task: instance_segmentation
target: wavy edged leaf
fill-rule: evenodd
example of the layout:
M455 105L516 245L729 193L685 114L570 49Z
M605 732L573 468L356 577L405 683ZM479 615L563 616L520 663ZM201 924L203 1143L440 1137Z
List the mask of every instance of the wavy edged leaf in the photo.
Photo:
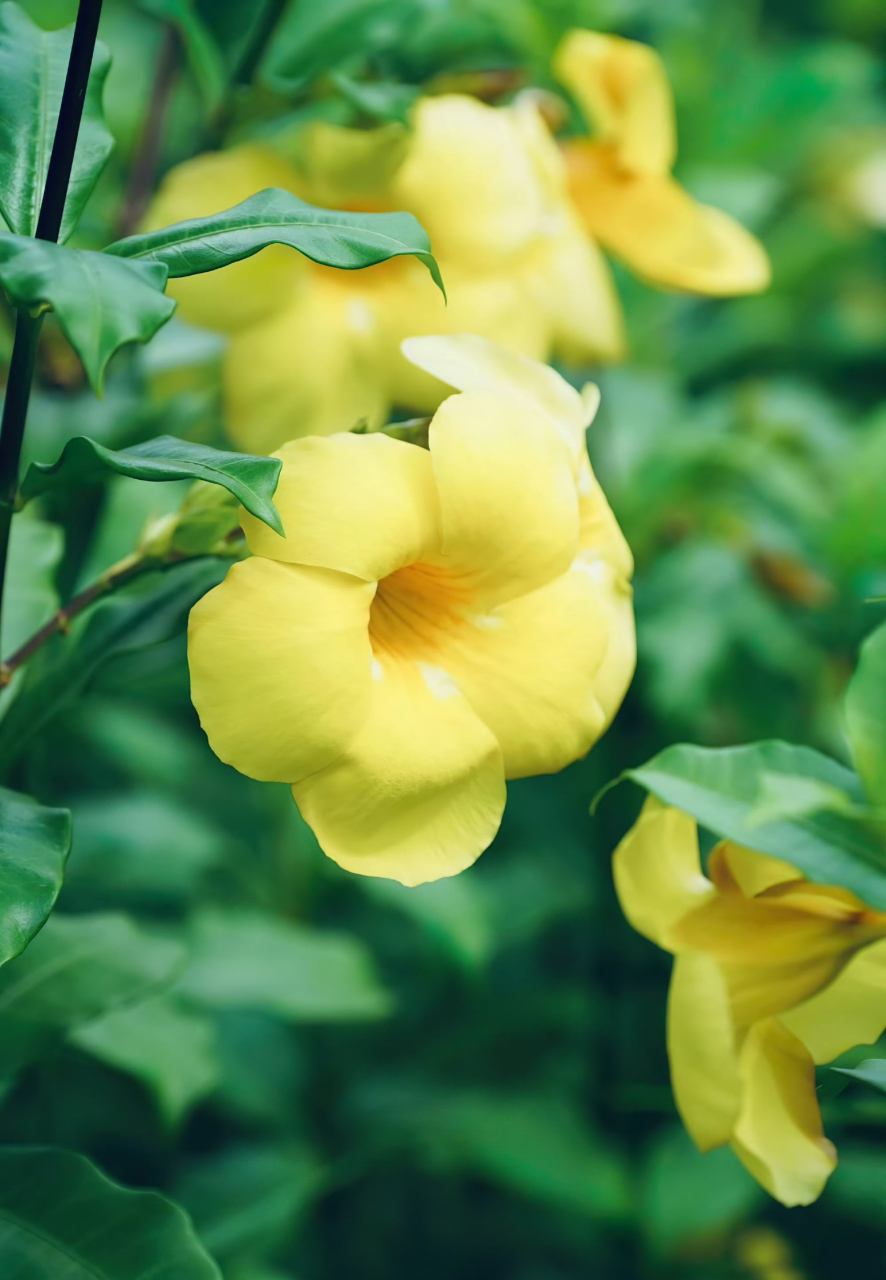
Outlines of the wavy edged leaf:
M847 729L854 760L872 805L882 809L886 818L886 624L882 624L862 644L857 668L848 686L845 702Z
M445 296L443 283L427 234L413 215L405 212L382 213L346 212L311 206L286 190L269 187L235 206L210 217L188 220L165 228L127 238L109 246L104 252L133 261L163 263L172 279L215 270L249 257L272 244L284 244L297 250L316 263L345 270L359 269L409 254L422 261Z
M47 920L61 888L65 865L71 847L72 833L71 814L67 809L45 807L31 797L0 787L0 966L20 954Z
M172 316L176 303L164 294L167 272L160 262L130 262L98 252L70 248L9 233L0 233L0 280L12 304L34 313L49 307L55 312L62 330L81 359L93 389L101 395L105 368L112 355L124 344L134 341L146 342Z
M221 1272L200 1243L184 1210L155 1192L128 1190L111 1181L83 1156L73 1152L41 1147L9 1147L0 1149L0 1265L5 1280L46 1280L47 1276L67 1280L221 1280Z
M32 237L36 229L72 43L73 27L51 32L40 29L15 2L0 4L0 212L14 233ZM99 41L94 53L60 235L63 242L73 230L115 143L104 123L102 108L103 85L110 65L110 53Z
M640 767L626 771L623 776L631 778L663 801L688 813L716 835L792 863L812 881L844 885L874 907L886 908L886 850L871 826L853 814L864 809L865 799L858 777L853 772L812 749L777 741L763 741L739 748L711 749L685 744L671 746ZM818 798L810 809L794 803L798 780L811 785ZM778 816L772 816L771 799L780 778L784 781L787 802ZM830 804L828 809L814 804Z
M51 464L32 463L21 485L21 497L26 501L58 486L91 484L101 481L110 472L145 481L202 480L219 485L230 492L247 510L282 536L284 532L282 522L272 500L282 465L279 459L224 451L167 436L160 436L124 450L114 451L86 437L77 437L68 442L58 460Z

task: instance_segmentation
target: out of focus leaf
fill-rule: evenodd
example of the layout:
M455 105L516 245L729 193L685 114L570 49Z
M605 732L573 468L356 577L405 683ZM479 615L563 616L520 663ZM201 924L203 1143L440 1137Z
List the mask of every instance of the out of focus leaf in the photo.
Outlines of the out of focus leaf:
M130 1280L221 1280L218 1268L199 1243L185 1214L176 1205L153 1192L127 1190L107 1178L81 1154L49 1148L8 1147L0 1149L0 1264L4 1280Z
M307 0L298 0L288 11L277 32L267 60L267 70L272 83L295 87L303 85L355 53L367 51L381 40L391 40L398 26L415 19L417 6L404 0L328 0L320 7Z
M371 897L410 916L429 934L435 937L460 961L472 967L482 964L488 957L492 948L492 936L487 903L473 880L463 874L413 888L407 888L392 880L368 877L364 886Z
M72 28L49 32L36 26L17 3L0 4L0 212L13 233L32 237L36 229L62 95L72 40ZM115 143L105 124L102 111L103 86L110 64L108 49L98 41L94 53L59 239L66 240L75 226Z
M185 1007L167 995L158 995L133 1005L114 1010L74 1030L70 1038L77 1047L143 1081L156 1097L162 1114L170 1125L176 1125L195 1102L213 1090L219 1078L220 1064L216 1050L214 1025L209 1018Z
M32 463L21 485L21 495L26 501L58 486L96 483L112 473L147 481L202 480L224 487L251 513L282 535L283 526L272 500L282 464L279 459L224 451L168 436L160 436L124 450L111 450L86 437L78 437L68 442L58 460L51 464Z
M256 1008L299 1021L341 1021L379 1018L390 1012L391 999L377 979L369 953L356 938L291 923L273 916L247 911L205 909L194 921L192 957L178 988L188 999L213 1008Z
M73 249L46 241L0 232L0 280L12 304L34 313L51 307L66 337L80 357L93 389L101 395L106 365L113 354L127 342L146 342L173 313L176 303L164 294L167 272L162 262L127 261L105 253Z
M417 87L391 82L359 82L341 72L335 72L330 78L345 98L358 110L373 119L382 122L394 120L407 125L411 108L421 92Z
M172 980L184 960L184 949L175 941L149 934L118 913L64 916L54 914L23 954L0 970L0 1074L8 1074L40 1050L80 1024L128 1002L142 998Z
M725 1232L747 1217L764 1200L764 1193L727 1146L701 1155L681 1126L668 1129L657 1137L651 1149L645 1171L640 1222L650 1242L658 1251L669 1252Z
M177 31L184 47L190 68L208 111L216 111L224 96L227 79L224 58L215 40L197 10L193 0L139 0L140 7L154 16L171 24Z
M183 631L190 608L204 593L219 582L228 566L209 558L175 566L153 581L136 584L138 589L103 601L76 621L69 636L57 636L29 661L19 693L0 725L0 769L18 756L30 737L82 691L103 664L112 657L139 648L156 645Z
M770 791L779 774L791 779L806 777L846 796L847 806L862 811L866 800L857 775L829 758L809 748L771 740L736 748L711 749L685 744L671 746L640 767L625 771L628 776L663 801L692 815L703 826L723 838L792 863L812 881L844 885L875 907L886 908L886 851L869 824L846 813L822 809L772 821L755 822L764 786Z
M217 269L251 256L273 243L288 245L317 263L346 270L360 269L404 255L413 255L423 262L442 291L444 285L426 233L412 214L400 212L386 213L352 213L311 206L284 189L269 188L222 212L130 237L112 244L105 252L135 263L163 265L171 278L193 275Z
M0 965L21 953L47 919L58 896L71 843L72 828L70 812L66 809L48 808L25 795L0 787Z
M869 1058L863 1061L853 1068L834 1067L832 1070L850 1078L870 1085L880 1091L886 1093L886 1059Z
M0 638L0 653L5 659L52 617L60 604L54 583L55 573L64 550L64 537L62 528L24 513L13 516L6 579L4 587L4 605Z
M176 1196L190 1212L202 1242L227 1265L230 1260L264 1255L272 1251L297 1216L317 1194L325 1181L322 1167L311 1151L301 1146L250 1146L235 1148L191 1166L175 1187Z
M886 1183L886 1152L880 1142L875 1146L865 1146L858 1143L841 1143L838 1164L827 1184L821 1209L836 1209L839 1213L882 1232L883 1220L883 1188Z
M879 627L866 639L861 648L857 669L849 684L845 701L845 710L848 734L855 764L872 804L882 810L886 820L886 624Z

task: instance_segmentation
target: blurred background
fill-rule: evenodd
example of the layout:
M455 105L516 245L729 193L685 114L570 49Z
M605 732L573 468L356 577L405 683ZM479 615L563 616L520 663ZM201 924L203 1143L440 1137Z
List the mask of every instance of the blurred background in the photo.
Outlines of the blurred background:
M175 988L141 1004L68 1029L7 1086L0 1104L0 1142L46 1142L78 1148L123 1183L164 1188L186 1206L228 1280L670 1280L817 1280L880 1275L886 1258L886 1098L853 1083L822 1105L841 1160L819 1204L789 1211L769 1200L726 1149L702 1158L682 1131L670 1096L664 1034L669 959L627 927L612 892L608 858L640 807L640 792L624 783L588 814L593 795L624 768L681 739L717 746L779 736L846 758L838 706L861 639L886 612L886 403L884 399L886 123L882 100L885 12L879 0L436 0L334 4L339 34L310 43L311 4L300 0L283 13L254 89L219 103L219 71L240 59L252 7L232 0L201 0L196 38L183 2L106 0L101 36L113 53L104 106L118 145L77 235L82 247L107 244L168 167L224 140L271 135L317 113L350 124L365 110L349 85L366 78L401 89L377 110L395 114L423 84L502 70L501 85L550 84L549 58L562 31L577 25L647 41L663 55L676 94L680 147L677 174L694 194L733 213L761 238L773 259L774 286L762 296L711 302L652 290L616 266L632 352L624 366L580 373L600 381L604 405L589 437L590 456L637 558L638 675L613 728L587 759L557 776L512 783L501 835L472 870L421 889L346 875L322 855L284 787L250 782L212 756L190 705L182 626L121 645L45 729L33 724L27 752L10 783L74 812L75 838L60 913L122 912L128 929L107 944L149 966L158 949L185 942L190 957ZM54 460L66 438L85 432L114 448L162 432L225 446L219 375L223 339L173 321L147 346L118 354L99 403L57 326L45 324L25 459ZM176 508L186 487L122 480L44 501L43 517L64 532L45 541L41 589L67 596L131 549L146 520ZM70 23L77 6L68 0L30 0L22 6L46 28ZM169 106L146 168L145 119L159 80ZM0 361L11 351L9 310L0 314Z

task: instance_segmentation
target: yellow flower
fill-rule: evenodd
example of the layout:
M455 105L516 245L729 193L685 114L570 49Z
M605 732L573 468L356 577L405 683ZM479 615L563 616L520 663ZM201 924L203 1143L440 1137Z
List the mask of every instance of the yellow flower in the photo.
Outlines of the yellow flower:
M808 1204L817 1198L836 1163L836 1151L824 1136L816 1097L814 1065L828 1062L855 1044L875 1042L886 1024L886 914L873 910L845 888L810 883L790 864L724 841L710 855L707 877L702 874L695 821L650 796L638 820L614 854L614 880L623 911L634 928L675 955L668 1004L668 1049L675 1100L686 1128L703 1152L728 1142L755 1178L785 1205Z
M316 266L290 250L273 247L232 268L169 284L185 319L232 333L224 374L229 428L238 446L265 453L292 437L349 430L363 417L373 426L383 424L392 403L417 412L432 412L447 392L444 386L401 356L400 343L408 336L472 331L536 359L613 360L623 355L624 339L620 307L606 262L571 204L563 158L531 100L497 109L460 94L419 100L411 134L398 125L363 132L315 122L290 142L291 164L257 145L192 159L169 173L149 214L147 228L216 211L267 186L283 187L314 204L345 209L412 211L428 232L447 287L448 307L423 265L408 257L350 273Z
M287 534L284 539L241 511L252 558L233 566L223 583L194 606L188 631L192 697L210 742L219 757L253 778L287 782L325 852L347 870L416 884L457 873L472 864L496 834L505 802L505 779L558 770L586 753L615 715L633 671L634 652L630 553L591 471L583 431L596 406L595 388L580 396L550 369L472 336L410 339L408 357L462 393L446 398L431 422L429 451L379 434L303 438L282 446L283 469L275 498Z
M594 132L594 139L569 139L563 146L573 198L594 238L634 270L654 283L701 294L732 295L759 292L771 282L768 258L760 243L733 219L716 208L698 203L670 176L676 153L676 133L672 95L661 59L653 49L631 40L575 29L565 35L554 56L553 74L573 93Z

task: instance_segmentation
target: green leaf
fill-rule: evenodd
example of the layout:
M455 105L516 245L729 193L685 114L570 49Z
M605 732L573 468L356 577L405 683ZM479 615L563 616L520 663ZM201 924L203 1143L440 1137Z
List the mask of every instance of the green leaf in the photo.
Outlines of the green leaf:
M408 125L411 108L421 93L418 87L390 81L371 81L359 82L341 72L334 72L329 78L350 104L365 115L380 122L395 121Z
M308 0L300 0L290 7L279 27L268 56L266 65L270 81L281 90L292 90L305 85L340 62L358 53L365 55L378 45L396 42L397 32L408 24L413 26L418 15L417 5L401 0L327 0L320 6Z
M848 734L856 766L864 784L871 804L884 811L886 818L886 624L882 624L862 644L857 668L848 686L845 702L845 711Z
M368 877L361 884L369 896L380 903L394 908L413 918L423 930L436 939L461 963L470 968L477 968L487 960L493 949L493 937L488 906L478 885L472 880L463 875L444 879L410 889L395 881Z
M165 228L127 238L109 246L104 252L142 263L163 264L173 279L214 270L251 256L273 243L291 246L317 263L346 270L361 269L402 255L413 255L425 264L444 295L443 282L426 233L412 214L402 212L384 213L346 212L311 206L285 190L270 187L227 210L205 218L192 219Z
M12 304L34 313L49 307L55 312L62 330L81 359L90 382L97 395L102 393L104 373L109 359L122 345L134 341L146 342L173 313L176 303L164 294L167 272L160 262L130 262L98 252L70 248L9 233L0 233L0 279Z
M11 230L23 236L35 235L71 48L73 27L47 33L33 23L17 3L0 4L0 212ZM111 60L107 48L99 42L95 48L59 239L66 240L76 224L113 147L113 138L103 122L102 91Z
M0 1267L5 1280L135 1280L221 1280L220 1271L199 1242L184 1211L155 1192L128 1190L111 1181L83 1156L73 1152L47 1148L0 1148Z
M145 481L202 480L224 487L251 513L282 536L284 532L280 517L272 501L282 465L279 459L229 452L167 436L160 436L123 450L111 450L86 437L78 437L68 442L58 460L51 464L32 463L21 484L21 497L25 501L60 486L94 484L114 473Z
M115 1010L74 1030L70 1038L78 1048L139 1079L153 1092L167 1124L177 1125L195 1102L212 1091L220 1076L220 1063L216 1050L216 1030L210 1019L184 1006L167 995L158 995L133 1005Z
M832 1070L850 1078L870 1085L880 1091L886 1093L886 1059L866 1059L858 1064L855 1068L848 1068L834 1067Z
M163 642L183 630L192 605L223 578L227 565L215 559L201 559L175 566L136 584L117 596L102 601L75 621L69 635L57 635L28 662L17 696L0 724L0 771L20 756L30 740L64 707L81 693L105 662L119 654Z
M780 775L793 787L797 778L806 778L845 796L847 807L863 811L866 799L856 774L812 749L775 741L766 741L740 747L713 750L683 743L668 748L642 766L624 773L666 803L689 813L714 834L763 853L789 861L814 882L845 885L874 907L886 908L886 851L871 827L859 819L831 808L790 814L768 821L759 821L761 809Z
M72 827L69 810L45 807L29 797L0 787L0 966L22 952L47 919L61 888L65 864L71 847Z
M139 7L154 16L171 24L177 32L184 47L190 69L208 111L215 111L220 105L225 94L227 83L227 74L224 59L218 45L196 9L193 0L140 0Z
M60 527L36 518L29 512L15 515L12 522L0 639L0 653L5 658L12 654L36 631L51 618L60 605L55 587L55 574L64 550L64 534Z
M5 1076L82 1023L129 1002L142 998L172 980L186 956L179 942L151 935L121 914L103 913L67 916L54 913L21 956L0 969L0 1073Z
M298 1021L342 1021L380 1018L390 1012L391 998L377 980L371 958L361 942L349 935L320 931L257 912L207 909L195 919L191 960L180 982L179 990L194 1002L214 1008L255 1008Z

